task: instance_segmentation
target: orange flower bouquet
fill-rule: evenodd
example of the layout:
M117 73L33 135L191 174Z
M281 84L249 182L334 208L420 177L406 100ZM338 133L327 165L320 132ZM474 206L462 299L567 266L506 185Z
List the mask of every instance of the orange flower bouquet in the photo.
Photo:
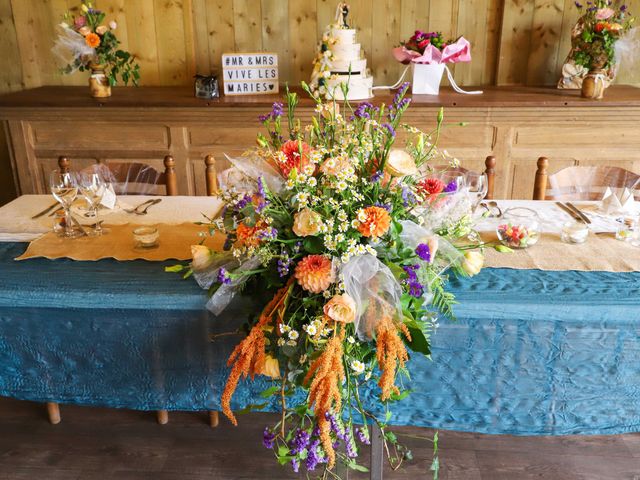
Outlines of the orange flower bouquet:
M393 468L410 455L387 430L390 417L384 417L385 406L406 397L410 354L429 355L429 334L438 315L451 315L452 296L445 292L444 266L463 274L464 254L438 235L437 225L425 225L420 212L430 209L430 192L425 191L426 164L437 151L429 140L437 135L443 117L440 112L434 131L427 133L408 127L411 141L405 151L393 148L402 115L409 105L404 84L390 106L324 104L316 97L316 115L307 127L295 118L297 95L287 92L286 106L277 102L271 111L260 118L269 135L258 135L258 147L244 158L230 158L238 187L228 183L219 195L225 205L221 216L211 221L210 229L226 236L224 252L207 252L205 247L193 248L197 255L190 268L198 283L212 294L207 308L219 314L243 286L255 296L266 289L270 299L228 361L230 372L221 401L222 411L233 423L237 422L234 412L233 394L241 378L262 375L276 384L261 395L280 404L282 420L264 430L263 446L273 450L280 464L290 464L294 470L332 469L338 460L362 471L357 459L360 444L369 444L371 422L382 430ZM378 399L373 405L363 401L362 392L374 392Z

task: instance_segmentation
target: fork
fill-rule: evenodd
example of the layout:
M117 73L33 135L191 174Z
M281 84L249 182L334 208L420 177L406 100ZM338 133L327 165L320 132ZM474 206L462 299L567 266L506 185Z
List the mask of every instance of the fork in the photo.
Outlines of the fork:
M139 211L140 208L155 201L155 199L149 199L136 206L135 208L131 209L123 209L125 212L131 214L131 213L140 214Z

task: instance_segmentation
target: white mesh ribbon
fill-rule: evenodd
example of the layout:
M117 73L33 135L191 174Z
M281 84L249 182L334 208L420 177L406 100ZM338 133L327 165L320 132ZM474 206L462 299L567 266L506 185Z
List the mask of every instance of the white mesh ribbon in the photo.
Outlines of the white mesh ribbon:
M194 258L191 264L194 278L200 287L207 290L216 281L219 271L223 267L228 271L233 270L239 266L238 260L234 258L232 254L228 252L220 253L212 251L206 247L200 247L203 251L207 251L207 258L203 260ZM192 254L194 249L198 247L192 247Z
M69 65L72 69L70 73L74 71L78 68L75 62L78 59L95 55L95 50L87 45L83 36L67 26L61 24L57 26L58 33L58 37L51 51L59 58L63 65Z
M224 310L239 291L241 286L247 281L248 277L241 275L236 278L233 278L229 284L222 284L209 300L206 305L207 309L215 315L219 315ZM243 263L235 270L231 273L237 274L246 271L255 269L260 264L260 260L256 256L247 260Z
M413 250L420 244L425 244L429 245L431 257L430 263L436 266L438 275L455 263L460 262L464 255L448 241L434 233L432 231L409 220L400 221L403 230L399 236L404 246Z
M233 166L245 175L256 182L261 177L269 189L275 193L281 193L284 186L284 180L282 176L276 169L276 168L264 159L254 154L248 156L238 157L231 157L225 154L226 157Z
M400 300L402 293L401 287L389 268L373 255L367 254L353 257L341 267L340 273L344 282L346 293L354 299L357 307L355 325L358 338L363 341L368 341L372 339L378 324L384 315L389 316L398 321L402 320L402 314Z

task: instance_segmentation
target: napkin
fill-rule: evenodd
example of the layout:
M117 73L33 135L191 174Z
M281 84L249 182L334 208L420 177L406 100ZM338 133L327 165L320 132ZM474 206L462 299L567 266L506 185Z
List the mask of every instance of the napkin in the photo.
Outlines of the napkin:
M601 202L601 210L605 213L609 214L630 213L634 211L635 202L633 193L626 187L621 194L617 194L608 186Z

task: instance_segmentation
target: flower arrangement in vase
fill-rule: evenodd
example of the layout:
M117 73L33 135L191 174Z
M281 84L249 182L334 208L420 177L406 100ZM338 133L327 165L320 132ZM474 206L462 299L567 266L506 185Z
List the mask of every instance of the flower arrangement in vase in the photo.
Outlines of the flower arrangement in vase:
M126 86L130 80L136 86L140 78L139 67L132 55L128 52L118 48L120 43L114 32L117 28L117 23L113 20L105 24L105 13L93 7L91 1L86 0L79 6L65 13L63 21L59 26L59 33L58 38L52 50L64 63L63 73L70 74L76 71L91 71L89 82L92 97L107 97L111 95L111 86L116 85L119 77Z
M390 105L324 103L304 82L302 87L316 101L315 114L306 126L296 116L298 95L287 91L286 102L274 104L272 110L259 118L267 132L257 136L258 147L239 158L227 157L233 166L221 175L223 213L207 222L212 233L225 239L221 252L201 245L194 246L191 266L177 265L166 270L192 275L211 295L206 307L217 316L243 288L255 298L267 294L228 360L230 371L220 402L222 411L236 425L232 396L242 378L272 379L260 396L262 405L235 404L235 408L281 410L280 421L264 429L263 445L273 451L280 465L290 464L294 471L323 469L325 475L340 460L352 469L364 470L356 461L360 445L370 443L370 424L380 427L392 467L397 468L410 454L387 428L392 416L390 405L409 396L410 353L429 356L429 338L439 315L452 316L453 296L445 290L447 270L458 275L474 275L482 269L484 244L454 243L470 233L469 197L462 178L445 182L433 177L427 163L440 152L434 144L443 121L442 109L432 132L424 132L400 122L411 100L404 97L409 85L403 84ZM409 140L404 149L394 147L397 129L405 129ZM430 216L436 208L448 213Z
M404 64L411 64L413 68L412 94L438 94L442 76L446 68L447 63L467 62L471 61L469 42L462 36L454 41L446 41L441 32L424 32L417 29L407 42L401 42L400 46L393 49L393 56L400 62Z
M614 75L614 69L616 62L615 46L621 38L632 26L634 19L628 12L626 5L619 5L610 0L596 0L585 5L575 1L576 8L586 11L577 24L578 31L572 41L572 58L575 64L588 72L584 77L582 84L582 97L601 99L610 80Z

